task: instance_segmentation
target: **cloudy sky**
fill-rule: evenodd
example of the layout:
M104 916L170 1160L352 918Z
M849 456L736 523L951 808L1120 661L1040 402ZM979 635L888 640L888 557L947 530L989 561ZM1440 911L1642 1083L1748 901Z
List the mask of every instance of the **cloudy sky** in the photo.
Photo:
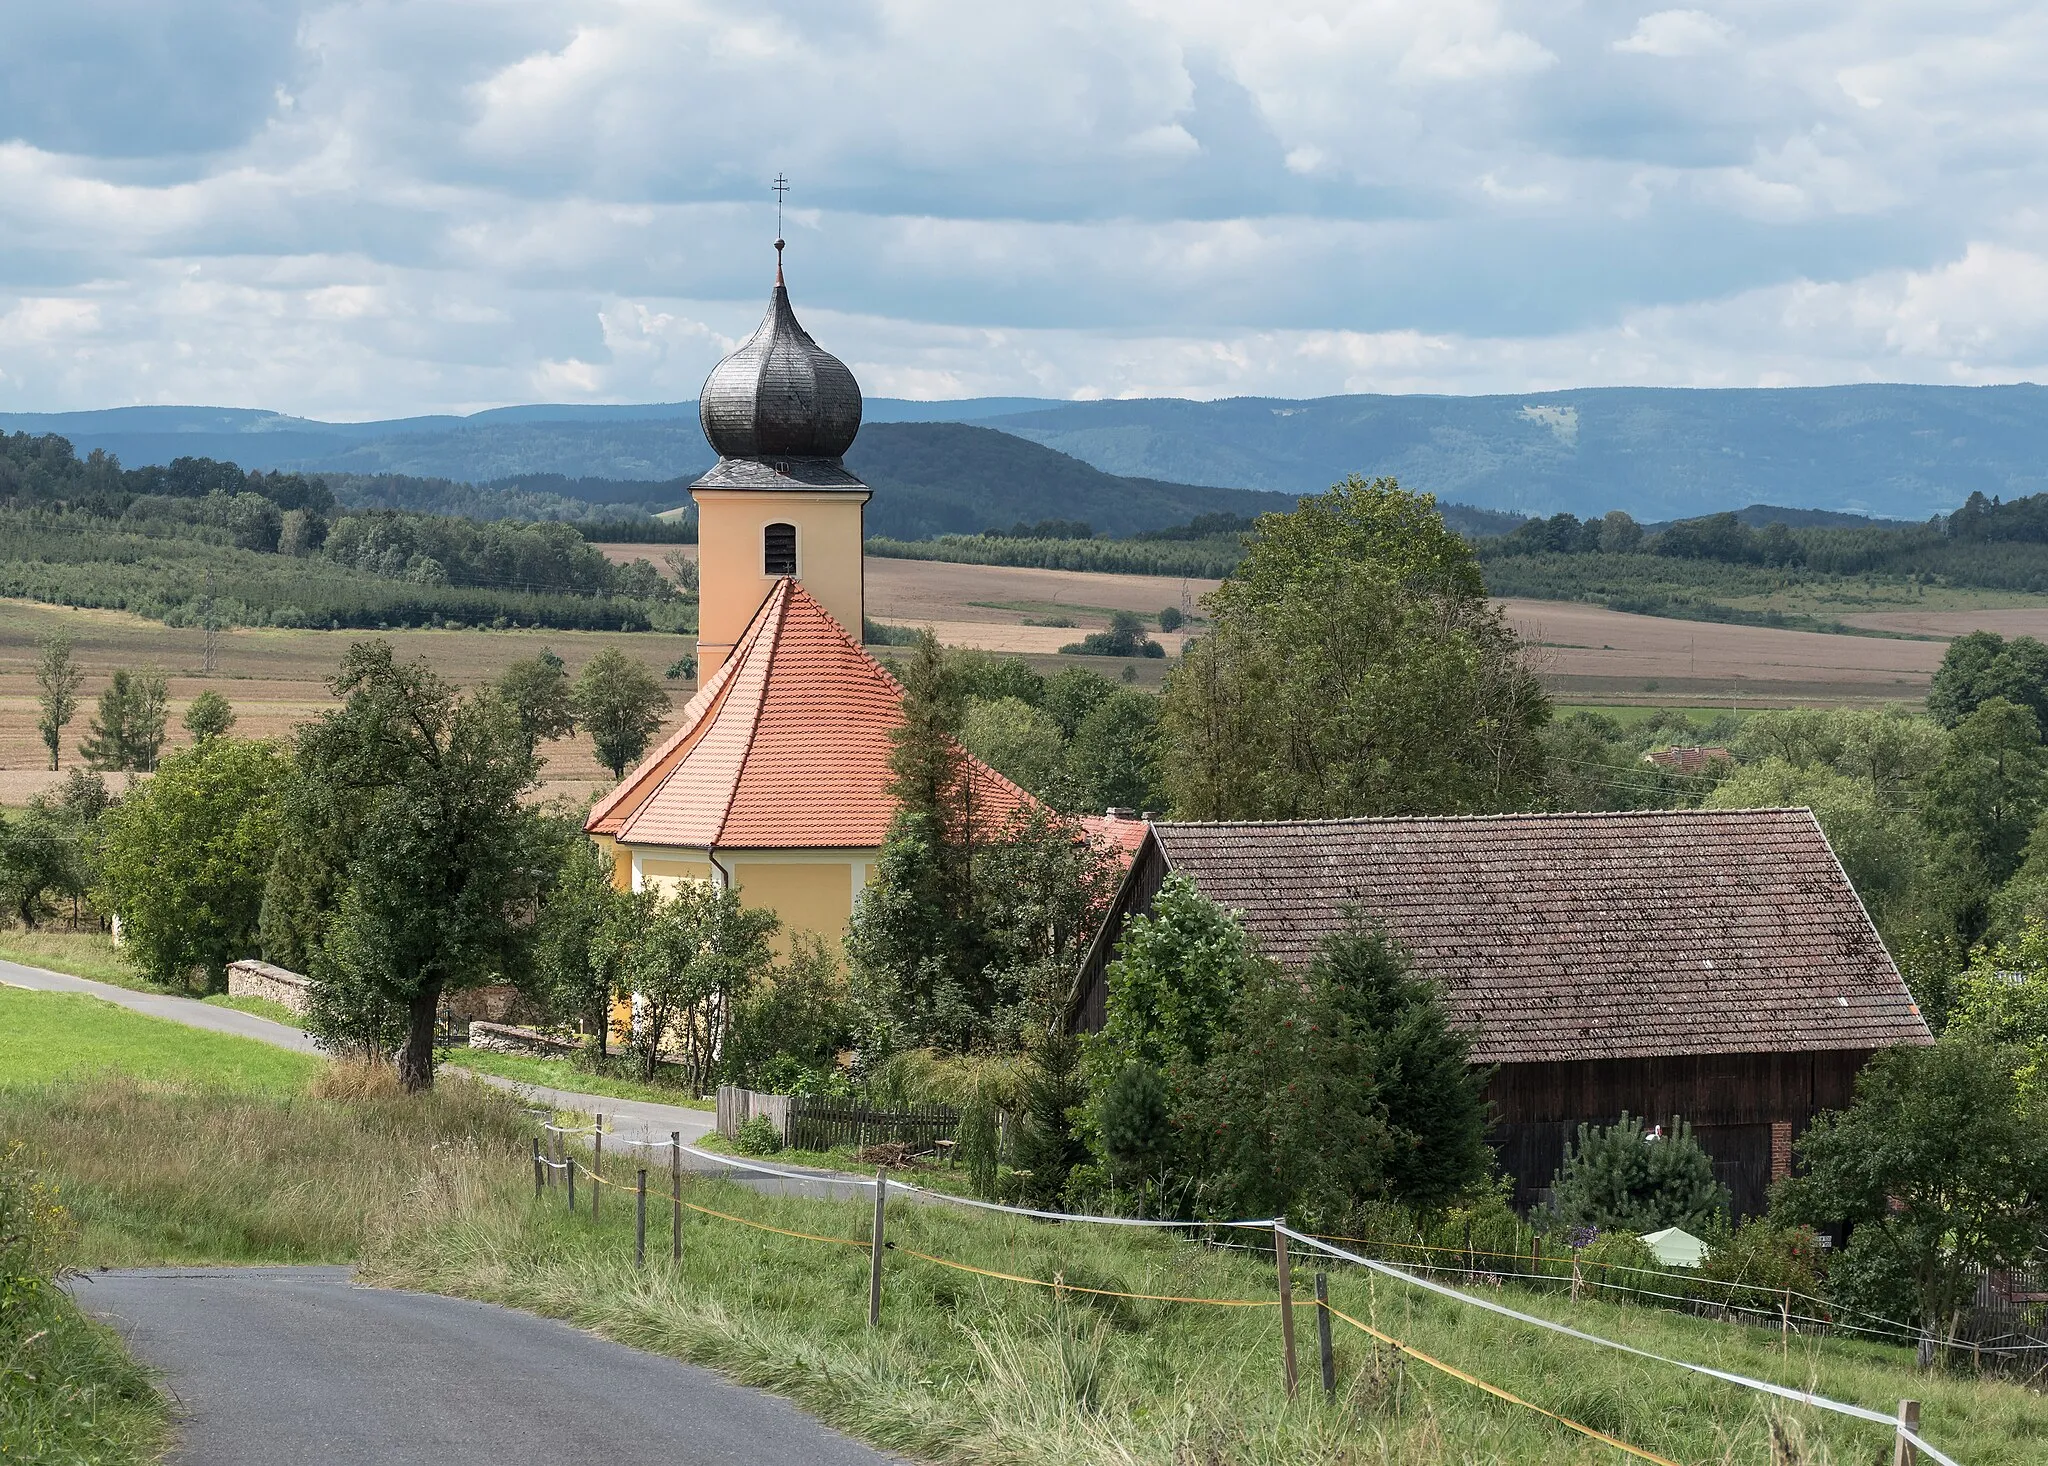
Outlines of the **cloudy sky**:
M533 401L682 401L759 316L772 268L772 176L790 175L789 282L805 323L879 395L942 397L1490 392L1605 384L1757 385L1882 380L1971 383L2048 379L2048 11L2025 0L1768 0L1680 9L1564 0L454 0L70 0L0 5L0 411L202 402L352 419Z

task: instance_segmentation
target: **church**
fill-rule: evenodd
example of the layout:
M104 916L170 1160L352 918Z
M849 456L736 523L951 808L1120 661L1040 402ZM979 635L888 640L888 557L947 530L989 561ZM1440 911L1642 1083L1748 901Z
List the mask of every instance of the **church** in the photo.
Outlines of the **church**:
M859 894L871 878L896 807L888 791L893 730L903 722L899 687L862 648L864 512L872 491L843 465L861 423L862 396L851 370L816 344L795 318L784 280L778 239L776 278L767 314L755 334L711 371L700 396L700 423L719 460L691 489L699 525L699 686L676 730L588 813L585 829L610 854L618 886L639 891L691 880L738 888L746 905L774 910L782 920L782 942L803 931L838 942ZM994 830L1035 803L1030 795L988 766L969 760L978 817Z

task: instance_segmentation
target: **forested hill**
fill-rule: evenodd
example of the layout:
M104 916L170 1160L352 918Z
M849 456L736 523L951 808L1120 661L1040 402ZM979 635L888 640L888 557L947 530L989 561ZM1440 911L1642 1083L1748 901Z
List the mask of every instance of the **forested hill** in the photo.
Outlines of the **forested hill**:
M1805 389L1589 389L1483 397L1349 396L1300 401L1246 398L1204 403L1165 399L1072 403L986 421L1117 473L1299 492L1316 491L1346 473L1388 474L1444 500L1528 514L1595 514L1618 507L1645 521L1692 517L1758 503L1919 520L1954 509L1975 492L2009 499L2048 490L2048 388L1862 385Z
M876 500L891 533L910 535L1076 515L1070 496L1087 483L1108 496L1111 484L1086 478L1077 465L1014 455L968 422L1053 449L1117 479L1116 503L1147 504L1154 484L1197 485L1297 494L1320 491L1349 473L1389 474L1444 501L1532 515L1625 510L1642 523L1681 519L1758 504L1923 521L1980 493L2009 500L2048 490L2048 388L1865 385L1804 389L1589 389L1483 397L1349 396L1314 399L1144 400L1062 403L1004 398L933 404L874 398L853 455L862 472L893 492ZM327 423L250 410L156 407L59 414L0 414L0 432L61 433L84 455L100 447L130 465L209 457L253 469L434 478L471 484L558 477L660 483L693 477L712 462L692 403L606 406L537 405L372 423ZM1158 520L1148 508L1127 528L1153 527L1198 512L1247 506L1175 490L1177 515ZM1043 506L1009 503L1008 494L1040 492L998 470L998 462L1045 480ZM1077 514L1102 528L1125 528L1117 509L1091 502ZM1003 485L992 503L960 485Z

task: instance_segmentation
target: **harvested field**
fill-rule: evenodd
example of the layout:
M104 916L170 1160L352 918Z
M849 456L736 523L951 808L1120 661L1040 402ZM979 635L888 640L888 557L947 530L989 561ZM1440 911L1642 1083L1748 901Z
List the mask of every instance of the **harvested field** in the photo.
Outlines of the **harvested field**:
M67 731L65 764L74 764L97 698L115 669L155 666L169 674L172 748L188 742L179 721L192 698L208 688L223 693L235 707L239 735L282 736L295 724L332 705L325 685L351 643L382 634L405 657L425 655L441 674L465 687L493 679L509 664L549 647L566 660L572 675L602 647L615 644L660 676L677 658L694 652L694 638L653 633L600 633L561 631L397 630L389 632L233 629L220 632L216 674L203 677L203 634L199 629L174 628L123 612L68 609L21 601L0 601L0 805L21 805L52 780L37 730L32 671L39 636L60 630L72 637L75 657L86 674L79 715ZM581 801L611 782L584 738L549 745L546 794ZM693 683L668 682L678 714Z
M1946 648L1944 641L1855 636L1640 616L1575 603L1516 600L1502 603L1518 632L1535 645L1540 674L1553 690L1568 695L1626 696L1655 693L1679 702L1696 696L1710 702L1879 702L1922 698ZM1998 612L1945 612L1967 623Z
M1956 637L1982 628L2009 637L2024 635L2048 639L2048 606L2028 606L1974 610L1917 610L1852 614L1843 615L1840 619L1849 625L1914 635Z

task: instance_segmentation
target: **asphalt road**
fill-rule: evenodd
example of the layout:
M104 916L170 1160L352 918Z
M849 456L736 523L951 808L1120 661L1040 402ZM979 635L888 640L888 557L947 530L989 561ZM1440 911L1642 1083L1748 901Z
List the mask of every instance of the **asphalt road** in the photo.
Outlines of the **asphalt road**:
M475 1302L353 1286L344 1267L128 1270L91 1275L73 1286L84 1307L117 1326L136 1355L162 1371L183 1415L174 1466L323 1466L327 1463L377 1463L381 1466L556 1466L576 1462L662 1461L683 1466L780 1466L877 1466L894 1459L828 1429L778 1397L727 1382L709 1371L600 1339L560 1323Z
M0 959L0 983L34 990L87 994L145 1014L204 1029L252 1039L303 1052L316 1052L316 1046L301 1030L259 1016L171 995L139 992L67 974Z

